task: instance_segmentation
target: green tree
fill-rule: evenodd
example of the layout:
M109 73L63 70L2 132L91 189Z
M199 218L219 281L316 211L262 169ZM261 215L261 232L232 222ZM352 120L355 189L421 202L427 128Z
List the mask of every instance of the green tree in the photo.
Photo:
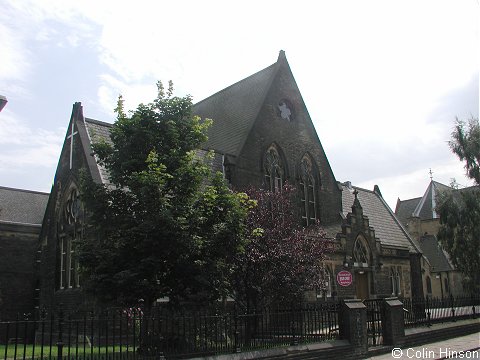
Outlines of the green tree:
M83 240L77 243L84 287L99 299L111 303L132 304L143 298L148 306L159 297L168 296L173 303L194 299L198 302L209 302L226 295L234 257L243 250L243 236L248 198L243 194L236 194L229 190L220 174L211 174L211 154L199 151L201 144L207 139L206 134L210 121L202 122L191 113L191 97L174 97L171 82L166 92L159 81L157 98L150 104L141 104L128 117L123 110L123 100L120 96L116 109L117 119L111 130L110 140L94 144L93 148L98 160L108 171L111 184L97 184L84 174L80 193L88 214L88 226Z
M466 123L457 119L457 123L453 132L452 133L452 140L448 143L453 152L458 156L461 161L465 161L465 168L469 177L475 181L476 185L480 185L480 130L479 119L472 118Z
M440 226L438 234L438 238L444 248L448 252L455 267L465 275L464 282L465 288L473 292L480 292L480 168L480 127L478 119L471 118L467 123L458 120L452 135L452 139L449 143L451 149L465 164L467 175L475 181L476 185L465 189L448 191L439 195L437 201L437 212L440 217Z

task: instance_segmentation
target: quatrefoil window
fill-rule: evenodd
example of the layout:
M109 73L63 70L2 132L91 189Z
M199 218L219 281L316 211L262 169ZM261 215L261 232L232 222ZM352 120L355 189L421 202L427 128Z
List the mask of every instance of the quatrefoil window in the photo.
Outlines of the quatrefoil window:
M282 99L278 104L277 109L278 107L278 115L283 119L288 121L292 121L294 117L294 110L293 106L290 101L286 99Z

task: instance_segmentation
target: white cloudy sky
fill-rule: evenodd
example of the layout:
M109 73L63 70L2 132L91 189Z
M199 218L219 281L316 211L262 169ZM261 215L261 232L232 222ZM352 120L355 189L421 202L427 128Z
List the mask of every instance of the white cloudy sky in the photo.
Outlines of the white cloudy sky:
M337 180L371 189L377 183L388 203L394 208L397 198L406 199L422 195L429 182L429 168L434 172L434 179L447 184L455 177L460 184L471 184L464 176L463 166L450 151L447 144L457 116L462 120L479 114L479 0L428 0L260 1L184 1L30 0L3 0L0 13L0 95L6 96L9 102L0 115L0 186L46 191L50 189L73 102L82 101L86 116L112 122L116 98L120 92L126 99L127 108L152 100L155 95L155 81L173 79L178 95L191 94L195 102L275 62L280 49L284 50Z

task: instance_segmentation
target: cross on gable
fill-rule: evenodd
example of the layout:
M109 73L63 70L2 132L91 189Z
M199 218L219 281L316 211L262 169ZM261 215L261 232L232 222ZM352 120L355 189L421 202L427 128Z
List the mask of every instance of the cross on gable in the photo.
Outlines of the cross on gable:
M72 120L71 130L70 135L67 136L67 139L70 139L70 155L69 164L69 168L72 169L73 155L73 149L74 137L77 133L78 135L78 131L74 131L74 121Z

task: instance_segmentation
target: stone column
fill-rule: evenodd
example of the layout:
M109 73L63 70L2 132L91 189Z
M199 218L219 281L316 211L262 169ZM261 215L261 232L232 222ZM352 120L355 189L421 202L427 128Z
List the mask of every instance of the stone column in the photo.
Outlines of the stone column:
M382 318L382 324L384 344L389 345L396 346L403 345L405 339L404 322L403 304L397 297L393 297L384 299L384 315Z
M347 299L342 303L340 329L340 336L341 338L349 341L354 348L355 355L359 358L363 358L368 352L367 323L367 309L360 299Z

